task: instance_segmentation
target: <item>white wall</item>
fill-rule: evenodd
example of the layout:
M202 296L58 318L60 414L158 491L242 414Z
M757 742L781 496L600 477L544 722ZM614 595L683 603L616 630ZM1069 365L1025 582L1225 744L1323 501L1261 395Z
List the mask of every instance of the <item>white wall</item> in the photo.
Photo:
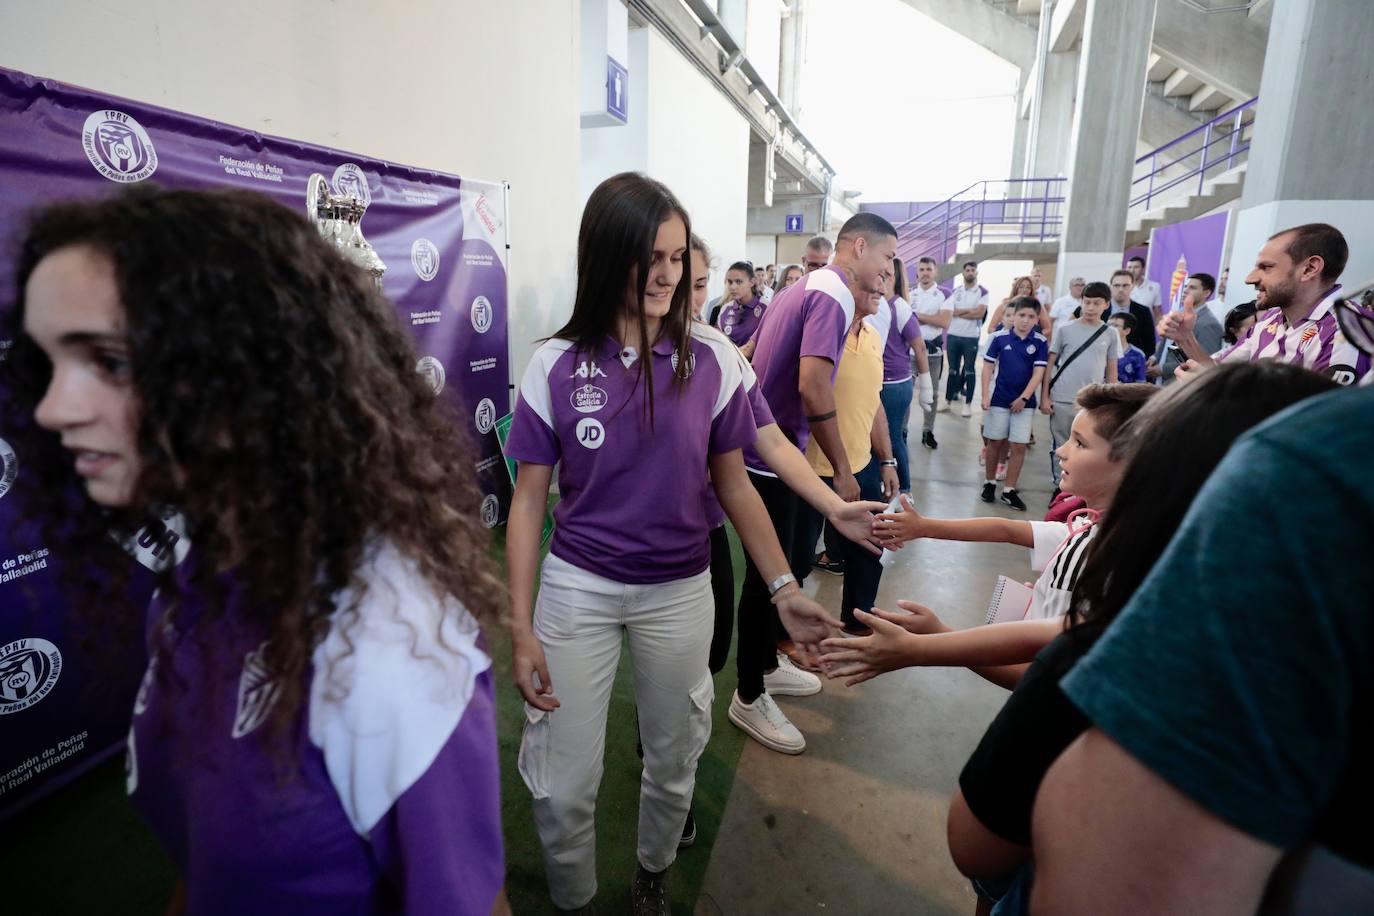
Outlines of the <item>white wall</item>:
M446 0L409 0L403 7L362 0L244 0L231 7L203 0L5 0L0 29L0 63L19 70L270 133L411 165L486 179L510 180L512 373L517 382L536 340L553 330L553 314L572 298L578 202L578 5L576 0L543 0L539 3L453 3Z
M746 240L744 258L754 263L756 267L765 266L770 263L778 264L777 243L777 237L772 235L747 235ZM739 260L740 256L735 256L730 260Z
M581 131L580 201L584 203L596 185L610 175L627 170L641 171L666 184L688 210L694 232L708 242L714 257L711 284L713 298L723 289L723 273L730 262L745 257L749 132L748 123L702 74L652 28L631 29L629 36L630 102L629 122L624 126L585 128Z

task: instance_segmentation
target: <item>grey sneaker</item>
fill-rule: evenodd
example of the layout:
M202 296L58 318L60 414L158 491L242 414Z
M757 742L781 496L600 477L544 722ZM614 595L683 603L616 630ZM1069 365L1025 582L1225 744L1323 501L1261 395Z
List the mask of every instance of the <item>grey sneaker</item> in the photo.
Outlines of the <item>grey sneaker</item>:
M666 871L657 873L648 872L642 865L637 865L631 890L631 911L634 916L670 916L670 910L667 899L665 884Z

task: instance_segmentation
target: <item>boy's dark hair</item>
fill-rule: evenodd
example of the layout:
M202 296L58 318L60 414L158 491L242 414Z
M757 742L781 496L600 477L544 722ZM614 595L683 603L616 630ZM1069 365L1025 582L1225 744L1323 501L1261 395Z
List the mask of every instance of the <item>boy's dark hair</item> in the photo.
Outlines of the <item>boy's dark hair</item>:
M1032 310L1037 315L1040 313L1041 305L1039 301L1033 297L1019 297L1010 304L1016 312L1026 309Z
M1113 280L1118 276L1126 276L1130 278L1134 281L1134 277L1129 270L1123 268L1113 271L1109 279L1109 280Z
M1202 272L1190 274L1190 278L1198 280L1200 284L1207 292L1209 297L1215 294L1216 286L1216 280L1212 275Z
M1145 264L1145 259L1138 255L1134 255L1127 259L1127 264L1134 263L1140 263L1143 267Z
M961 270L970 266L977 267L978 265L976 261L970 260L963 263Z
M1134 330L1137 326L1137 321L1134 315L1129 312L1122 312L1109 316L1109 322L1113 320L1120 320L1125 328L1129 331Z
M1111 450L1113 460L1118 457L1117 432L1161 389L1151 384L1139 383L1113 384L1095 383L1086 386L1079 391L1076 397L1077 405L1091 415L1097 435L1112 443Z
M1093 298L1105 300L1110 300L1111 296L1111 291L1109 285L1101 281L1094 281L1085 286L1082 294L1082 298Z

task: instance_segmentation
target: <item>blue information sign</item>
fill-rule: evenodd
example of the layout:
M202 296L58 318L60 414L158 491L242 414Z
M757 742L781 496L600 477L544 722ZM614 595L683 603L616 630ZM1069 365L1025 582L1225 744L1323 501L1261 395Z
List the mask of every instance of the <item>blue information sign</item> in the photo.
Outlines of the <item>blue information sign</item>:
M628 73L627 69L608 55L607 61L606 96L606 112L624 124L628 122Z
M786 233L801 233L804 231L803 226L803 214L787 214L785 218Z

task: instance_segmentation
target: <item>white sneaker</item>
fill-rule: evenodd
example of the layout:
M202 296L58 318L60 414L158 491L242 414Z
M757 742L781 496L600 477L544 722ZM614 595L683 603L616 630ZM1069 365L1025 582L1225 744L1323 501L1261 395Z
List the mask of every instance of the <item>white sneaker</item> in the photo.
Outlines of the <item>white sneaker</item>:
M791 755L801 754L805 749L805 739L798 729L790 722L767 693L762 694L751 704L744 704L737 691L733 694L728 713L729 720L747 734L769 749Z
M972 415L971 406L969 403L965 402L964 406L962 407L961 414L962 417L967 418Z
M817 675L801 670L785 654L777 653L778 666L775 670L764 675L765 690L774 695L799 697L812 696L822 691L822 681Z
M951 408L951 402L947 400L937 401L936 412L948 412Z

